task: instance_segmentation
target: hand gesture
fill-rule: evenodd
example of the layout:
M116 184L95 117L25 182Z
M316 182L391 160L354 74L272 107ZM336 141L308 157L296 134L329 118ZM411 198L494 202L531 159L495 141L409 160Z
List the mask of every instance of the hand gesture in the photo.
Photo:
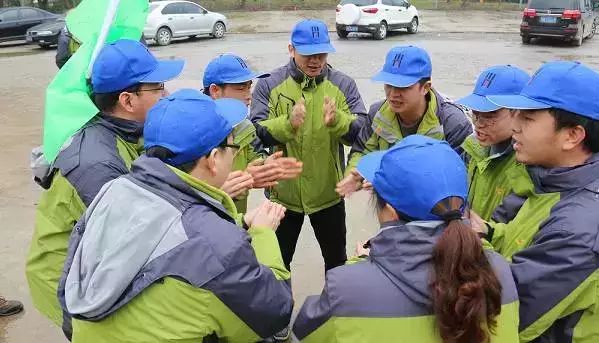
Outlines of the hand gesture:
M253 184L253 180L252 175L246 172L240 171L234 171L229 174L225 182L221 187L221 190L228 194L231 198L235 198L240 195L251 189Z
M296 130L303 125L305 118L306 112L305 101L302 97L293 107L292 112L290 118L289 118L291 126Z
M283 151L278 151L271 155L265 160L264 165L277 165L282 170L282 174L278 180L288 180L293 179L299 176L303 169L303 163L294 158L290 157L283 157Z
M361 189L364 181L363 177L354 169L352 169L349 174L336 185L336 192L342 197L347 197L357 191Z
M253 188L266 188L275 186L277 183L276 181L280 179L284 174L283 169L277 164L267 164L262 159L251 162L246 169L247 173L251 174L253 181Z
M337 110L335 100L329 97L330 96L325 96L324 99L323 111L324 115L324 122L327 127L333 127L336 121L336 114Z
M284 218L286 209L282 205L272 202L266 199L259 207L256 212L251 223L250 227L259 227L272 229L274 232L278 227L282 219ZM246 224L250 224L246 222Z

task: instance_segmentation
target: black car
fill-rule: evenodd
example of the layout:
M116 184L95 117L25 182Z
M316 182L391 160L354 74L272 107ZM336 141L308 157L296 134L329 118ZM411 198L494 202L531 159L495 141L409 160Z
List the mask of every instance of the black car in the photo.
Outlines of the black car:
M523 18L520 29L523 44L530 44L532 38L541 37L550 37L563 39L572 42L575 46L580 46L585 38L592 38L596 31L599 21L596 10L599 3L591 0L529 0L527 7L524 11Z
M56 21L52 22L43 23L35 26L29 29L26 34L26 39L29 43L36 44L43 48L47 48L58 44L58 38L62 29L65 27L65 20L61 18Z
M29 7L8 7L6 8L0 8L0 42L19 40L25 40L27 30L32 27L45 22L55 21L63 17L37 8Z

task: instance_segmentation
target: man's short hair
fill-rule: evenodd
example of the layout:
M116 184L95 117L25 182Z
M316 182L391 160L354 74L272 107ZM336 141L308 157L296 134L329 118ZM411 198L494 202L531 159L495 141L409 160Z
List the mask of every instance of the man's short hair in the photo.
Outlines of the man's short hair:
M555 127L557 131L564 128L572 128L578 126L582 126L585 130L585 138L583 142L584 147L593 153L599 152L599 121L567 111L555 108L548 110L555 120Z

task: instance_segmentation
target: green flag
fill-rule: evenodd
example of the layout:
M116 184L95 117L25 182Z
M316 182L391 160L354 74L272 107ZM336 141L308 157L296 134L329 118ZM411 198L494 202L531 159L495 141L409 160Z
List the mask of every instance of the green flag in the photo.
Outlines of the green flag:
M96 47L124 38L136 40L140 40L147 17L148 0L84 0L67 15L67 26L71 34L81 44L77 51L61 69L47 88L46 93L45 111L43 137L43 151L45 159L50 162L54 161L58 153L65 142L99 112L91 100L90 96L91 90L87 82L88 70ZM103 36L102 31L103 26L108 29Z

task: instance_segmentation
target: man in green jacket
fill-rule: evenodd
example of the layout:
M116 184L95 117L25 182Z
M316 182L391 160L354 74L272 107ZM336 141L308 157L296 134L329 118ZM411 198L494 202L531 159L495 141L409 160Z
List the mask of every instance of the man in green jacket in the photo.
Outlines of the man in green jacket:
M183 61L158 61L141 43L131 40L119 40L104 47L95 61L91 80L93 93L93 100L100 112L67 142L55 160L48 175L39 182L45 186L36 213L36 224L27 259L26 274L35 307L58 326L62 324L62 313L56 295L57 288L67 252L68 240L74 225L105 183L127 173L133 160L140 156L144 120L148 110L166 93L164 83L179 75L183 67Z
M363 156L371 152L388 149L409 135L416 133L440 140L445 140L460 154L463 141L472 133L472 125L463 108L448 100L433 88L431 83L432 69L432 63L429 55L424 49L413 46L399 46L391 49L386 56L385 63L381 71L371 79L376 82L384 84L386 99L378 102L371 106L366 121L352 147L344 179L338 183L336 190L341 196L346 197L368 184L356 170L356 165Z
M472 226L486 236L496 251L511 261L511 268L516 284L520 301L520 341L589 343L599 341L599 235L599 103L596 98L599 87L599 73L578 62L549 62L540 68L519 95L490 96L489 100L501 107L519 110L513 124L513 137L516 159L527 166L531 187L516 197L508 196L493 217L501 222L487 226L476 214L471 215Z
M238 216L232 199L220 189L232 168L233 157L239 146L234 144L231 132L247 115L247 107L236 99L222 99L215 101L195 90L182 89L161 100L150 111L144 128L146 153L134 162L130 173L106 184L78 223L69 243L69 251L58 293L64 310L73 316L73 342L111 343L116 342L255 342L272 335L289 323L293 306L289 272L285 269L274 232L286 212L283 206L267 201L237 222Z
M473 93L457 101L457 103L472 109L475 133L467 138L462 145L464 152L463 156L467 165L469 181L468 201L470 208L480 215L484 220L489 220L494 210L502 201L516 186L513 182L519 180L518 174L526 173L524 166L515 160L515 153L512 147L512 122L515 111L500 107L488 100L488 96L518 94L531 78L524 70L508 65L499 65L484 70L479 76Z
M266 158L264 153L257 150L255 127L248 118L235 127L233 134L236 145L240 145L240 150L236 153L233 163L233 171L223 185L222 189L234 199L237 209L241 213L245 213L247 209L247 199L250 188L265 188L275 186L278 180L291 179L297 177L301 171L301 163L293 158L281 158L281 151ZM253 80L266 77L271 74L253 72L242 58L232 54L223 54L212 60L205 69L203 79L204 93L214 99L231 98L239 100L249 106L251 101L251 91Z
M344 154L342 142L349 144L353 142L362 122L365 108L353 79L327 65L328 54L335 51L331 44L327 27L323 22L309 19L299 22L293 30L289 47L291 59L288 64L272 72L270 77L259 80L253 94L251 109L251 119L256 125L257 134L264 145L272 148L273 152L282 151L284 156L296 158L303 163L303 173L298 178L281 182L270 190L270 199L287 207L286 215L277 233L284 261L289 269L304 219L308 214L323 255L326 271L346 262L346 230L344 201L335 193L335 185L342 178L344 166Z

